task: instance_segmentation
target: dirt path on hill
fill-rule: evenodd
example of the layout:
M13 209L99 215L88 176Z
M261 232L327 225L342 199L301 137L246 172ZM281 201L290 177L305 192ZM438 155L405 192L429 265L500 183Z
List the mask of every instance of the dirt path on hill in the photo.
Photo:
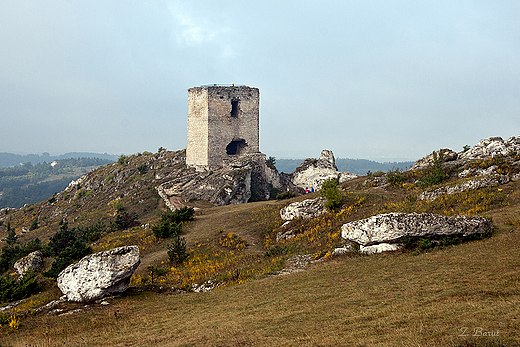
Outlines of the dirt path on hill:
M182 234L186 239L188 247L192 247L196 242L205 242L208 240L216 240L222 235L232 232L246 241L248 245L245 252L258 253L263 253L264 251L262 246L263 236L256 228L246 221L252 217L251 212L267 205L278 205L278 201L275 200L271 201L266 201L216 207L198 210L194 221L187 224Z

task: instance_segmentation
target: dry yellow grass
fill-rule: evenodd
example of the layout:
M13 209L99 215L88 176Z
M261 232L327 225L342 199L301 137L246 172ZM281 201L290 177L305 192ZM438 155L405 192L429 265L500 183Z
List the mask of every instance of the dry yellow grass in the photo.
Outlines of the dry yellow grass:
M109 307L94 307L88 311L67 316L38 316L25 318L19 331L6 336L1 345L18 346L222 346L511 346L520 341L520 233L501 232L489 239L468 243L414 256L409 253L366 257L340 257L313 265L307 271L290 275L270 277L202 294L192 293L173 295L154 293L135 293L119 299L112 299Z

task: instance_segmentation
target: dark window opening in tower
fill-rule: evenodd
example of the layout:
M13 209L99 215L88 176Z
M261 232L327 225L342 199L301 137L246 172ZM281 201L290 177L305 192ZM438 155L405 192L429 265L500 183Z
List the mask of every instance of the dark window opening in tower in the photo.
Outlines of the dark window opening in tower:
M246 142L242 139L243 140L238 140L232 141L227 145L226 149L226 153L229 155L236 155L241 154L241 153L247 146Z
M231 117L238 117L239 107L239 100L232 100L231 103L232 108L231 111Z

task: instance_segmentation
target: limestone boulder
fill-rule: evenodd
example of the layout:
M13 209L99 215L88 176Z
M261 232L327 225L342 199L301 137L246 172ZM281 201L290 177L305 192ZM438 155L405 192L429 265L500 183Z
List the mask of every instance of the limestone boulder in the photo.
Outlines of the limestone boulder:
M98 300L111 293L123 293L129 286L130 278L139 265L141 261L139 254L139 248L136 246L125 246L87 256L82 259L77 263L70 265L60 273L57 279L57 283L59 288L69 301L84 302L88 302Z
M341 183L357 177L355 174L339 172L335 163L335 159L332 151L328 150L322 150L319 159L307 159L291 174L292 178L292 183L296 186L302 189L312 189L317 190L321 189L323 181L331 179L339 179Z
M364 247L384 243L394 244L399 242L408 237L420 237L425 238L452 235L457 235L466 236L491 231L492 225L490 221L481 217L472 217L464 215L460 215L448 217L440 215L423 213L419 214L415 213L408 214L404 213L389 213L373 216L365 219L344 224L341 229L343 238L349 241L354 242Z
M24 257L18 260L13 266L17 273L22 276L26 272L30 270L35 271L40 268L43 263L43 254L39 251L35 251Z
M283 220L289 221L295 219L308 219L315 218L327 212L326 208L324 206L326 200L322 197L314 199L307 199L300 202L291 203L291 204L285 207L280 210L280 215Z

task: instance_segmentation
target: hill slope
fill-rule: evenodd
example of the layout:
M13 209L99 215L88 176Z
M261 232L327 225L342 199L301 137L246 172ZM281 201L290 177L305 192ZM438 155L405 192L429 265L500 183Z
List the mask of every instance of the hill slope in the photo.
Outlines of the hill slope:
M167 252L169 241L155 238L151 230L140 226L108 232L92 245L95 251L127 244L139 244L143 262L132 280L133 289L122 298L109 300L109 306L94 305L87 309L81 305L69 304L62 308L81 312L60 317L40 314L23 316L20 329L9 334L4 343L15 346L52 343L62 345L153 345L176 346L202 344L225 346L252 345L372 345L467 346L514 345L518 339L520 308L519 274L520 208L519 181L446 195L431 201L417 199L423 192L462 184L479 176L461 177L460 173L469 169L493 170L512 176L518 173L520 156L514 154L468 163L447 163L437 168L444 174L438 182L432 183L438 173L435 168L359 178L343 184L343 208L311 220L291 222L290 227L299 233L292 239L276 242L277 229L282 223L278 210L290 202L316 197L316 193L285 200L213 207L202 201L187 202L198 209L195 220L184 225L182 236L186 238L190 256L182 265L169 262ZM6 215L17 232L37 216L40 227L23 235L18 241L24 242L39 236L43 241L56 232L60 219L67 218L71 226L93 223L99 220L108 223L115 218L117 203L131 213L138 213L141 224L154 224L158 219L156 212L164 209L163 203L154 189L175 165L184 165L174 160L175 152L147 156L133 156L124 164L112 164L89 174L91 187L79 182L52 202L46 201ZM330 251L343 244L338 231L343 223L391 211L437 213L445 215L478 214L492 219L496 229L494 235L487 239L433 249L416 244L407 250L391 254L366 257L354 252L346 256L330 257ZM285 276L270 276L283 267L291 267L291 259L300 253L323 261L310 266L307 271ZM46 291L20 304L14 310L21 312L60 295L50 283ZM174 296L169 288L185 289L209 281L222 284L220 289L209 293L188 293ZM166 270L162 277L150 277L149 264ZM143 174L138 169L145 162L154 170Z

